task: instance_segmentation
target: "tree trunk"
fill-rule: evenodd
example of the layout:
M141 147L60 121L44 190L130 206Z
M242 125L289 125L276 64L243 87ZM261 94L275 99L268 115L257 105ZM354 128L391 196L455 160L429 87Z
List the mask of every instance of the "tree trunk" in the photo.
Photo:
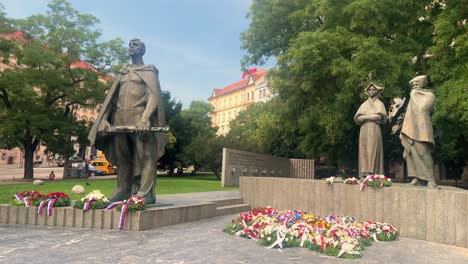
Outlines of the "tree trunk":
M71 163L69 159L67 158L66 157L64 164L63 175L63 179L69 179L71 178L70 174L71 176Z
M33 164L34 152L40 141L36 138L32 141L32 137L27 137L27 138L24 142L23 147L24 145L24 156L25 154L24 161L25 159L24 166L24 179L33 179L34 177Z
M24 144L24 179L33 179L34 174L33 167L33 162L34 150L35 150L29 142L26 142L26 144Z

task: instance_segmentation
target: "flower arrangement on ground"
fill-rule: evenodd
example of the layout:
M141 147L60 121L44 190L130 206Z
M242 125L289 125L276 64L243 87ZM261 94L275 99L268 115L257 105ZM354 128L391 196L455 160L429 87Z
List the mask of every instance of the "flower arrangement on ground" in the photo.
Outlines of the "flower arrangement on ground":
M82 210L87 211L90 209L104 209L109 205L109 201L107 197L103 194L102 194L100 190L93 190L93 191L89 193L84 197L74 203L73 207L79 209L84 209Z
M12 199L9 203L9 205L14 206L27 206L25 207L34 206L39 206L40 202L45 199L45 195L40 192L36 190L32 190L34 191L23 191L19 193L16 193Z
M291 247L303 247L316 251L325 253L327 255L345 258L357 258L361 256L360 253L365 247L371 245L372 241L391 241L397 238L397 229L393 226L386 223L372 222L368 221L361 223L356 221L354 217L347 216L343 217L332 215L322 218L306 212L294 210L279 211L270 207L256 208L246 214L242 214L225 227L223 231L230 234L253 239L258 240L260 244L271 248L276 247L282 248Z

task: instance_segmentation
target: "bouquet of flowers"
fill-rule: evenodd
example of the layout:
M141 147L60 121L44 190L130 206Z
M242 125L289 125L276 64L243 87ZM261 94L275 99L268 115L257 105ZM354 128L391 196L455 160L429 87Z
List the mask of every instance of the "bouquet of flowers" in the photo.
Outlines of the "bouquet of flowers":
M342 183L349 184L359 184L359 180L357 178L353 177L351 178L349 178L343 181L345 182Z
M224 232L243 237L258 240L260 244L271 248L276 247L282 248L291 247L302 247L323 253L327 255L346 258L355 258L360 257L360 252L367 246L371 245L373 240L380 241L391 241L397 238L397 229L392 225L385 223L376 223L368 221L363 223L357 222L354 217L347 216L343 217L339 217L335 215L330 215L323 218L318 217L306 212L295 210L276 211L274 208L268 207L263 208L256 208L245 214L243 213L224 228Z
M143 199L139 196L132 196L127 200L115 202L109 205L106 209L107 210L111 210L115 208L116 208L120 211L121 211L119 223L119 228L121 231L124 227L126 217L126 213L129 211L141 211L145 209L146 209L146 205Z
M54 207L65 207L70 205L71 204L71 200L68 194L61 192L52 192L48 194L47 194L45 198L46 199L50 200L55 199Z
M367 185L367 186L376 187L390 187L392 184L391 178L387 177L383 175L373 174L375 175L371 175L367 176L363 183Z
M40 192L36 190L32 190L34 191L23 191L19 193L16 193L12 199L9 203L9 205L14 206L27 206L25 207L34 206L39 206L40 202L45 199L45 195Z
M73 207L79 209L84 209L82 210L87 211L90 209L102 209L106 208L109 204L109 201L107 197L98 190L93 190L93 191L89 193L84 197L77 201L75 203Z
M122 205L117 206L117 210L121 211L123 207L124 204L128 204L127 212L128 211L141 211L145 209L146 209L147 206L144 201L140 196L130 196L128 200L124 200Z

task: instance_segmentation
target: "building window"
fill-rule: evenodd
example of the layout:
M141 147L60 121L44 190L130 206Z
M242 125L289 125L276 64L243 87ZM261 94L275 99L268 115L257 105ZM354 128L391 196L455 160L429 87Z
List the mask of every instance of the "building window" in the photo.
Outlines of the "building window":
M247 101L251 100L250 99L250 93L247 93Z
M241 97L241 103L244 103L244 94L242 94Z
M225 113L223 113L222 123L223 122L225 122Z
M223 109L224 108L226 108L226 99L224 99Z
M232 106L232 98L229 98L229 106Z
M238 103L238 97L236 95L235 100L235 105L239 104Z
M251 100L254 100L254 91L253 92L252 90L251 97L252 95Z

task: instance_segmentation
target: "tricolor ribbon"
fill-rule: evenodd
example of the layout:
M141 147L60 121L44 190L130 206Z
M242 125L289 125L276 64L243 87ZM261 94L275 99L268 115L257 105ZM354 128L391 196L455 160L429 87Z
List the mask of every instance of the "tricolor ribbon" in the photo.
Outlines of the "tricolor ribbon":
M120 205L122 205L125 203L121 201L117 201L119 202L115 202L109 205L106 209L107 210L111 210L115 208Z
M125 203L122 207L120 217L119 224L119 228L121 231L124 227L126 216L127 210L129 205L130 205L129 203Z
M30 201L28 197L23 197L21 194L17 193L16 195L15 193L15 198L20 201L23 201L24 202L26 207L30 207L31 205Z
M41 201L41 202L38 208L38 214L42 216L43 210L43 209L47 203L47 215L52 217L53 207L58 198L57 197L53 197L46 200Z
M95 202L97 200L94 198L92 198L90 199L84 203L83 209L85 212L89 211L91 203Z
M54 197L55 198L50 198L48 204L47 210L48 216L52 216L52 210L54 205L58 198Z
M130 203L130 199L127 203L125 203L122 201L115 202L109 205L106 209L107 210L111 210L117 207L118 206L122 205L122 208L119 221L119 228L121 231L124 227L125 220L126 216L127 209L131 202Z
M38 214L42 216L43 209L45 205L48 201L49 200L43 200L39 205L38 210Z

